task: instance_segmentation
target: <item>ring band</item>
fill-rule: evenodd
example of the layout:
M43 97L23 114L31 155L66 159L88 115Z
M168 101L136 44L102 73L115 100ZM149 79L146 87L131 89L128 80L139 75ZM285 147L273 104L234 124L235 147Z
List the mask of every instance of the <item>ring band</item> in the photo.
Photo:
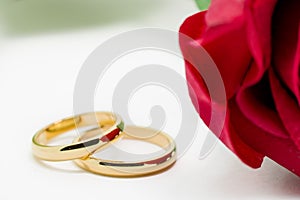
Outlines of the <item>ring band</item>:
M120 134L124 127L124 124L122 120L118 115L108 112L91 112L64 119L49 125L36 133L32 139L32 144L33 154L37 157L44 160L53 161L59 161L76 159L85 157L93 152L98 149L105 146L109 142L116 138ZM89 127L93 126L93 131L97 133L97 137L87 139L84 141L76 142L71 144L56 146L50 146L46 145L50 142L50 140L62 134L75 129L85 127L89 128Z
M126 127L122 134L122 139L132 139L139 140L157 145L164 149L164 153L147 160L135 162L103 160L95 157L91 155L82 159L77 159L73 161L80 167L84 169L94 173L108 176L121 177L133 177L146 175L161 171L167 168L176 162L176 146L174 140L169 136L163 132L148 128L132 126L126 126ZM81 138L76 138L75 142L81 141ZM95 151L98 152L99 150Z

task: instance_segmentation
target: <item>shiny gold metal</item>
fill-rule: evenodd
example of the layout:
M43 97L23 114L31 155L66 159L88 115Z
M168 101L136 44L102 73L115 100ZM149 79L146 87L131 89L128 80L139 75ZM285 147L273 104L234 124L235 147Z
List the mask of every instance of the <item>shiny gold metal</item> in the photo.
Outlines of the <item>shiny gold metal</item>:
M59 161L76 159L85 157L94 152L94 151L103 147L108 143L116 138L120 134L124 127L123 121L118 115L108 112L91 112L64 119L49 125L36 133L32 139L32 144L33 154L37 157L44 160L53 161ZM51 146L47 145L52 139L62 134L78 128L89 128L91 133L93 133L93 137L87 138L83 141L77 142L71 144L56 146Z
M174 140L169 136L163 132L148 128L132 126L126 126L122 134L122 139L128 139L139 140L151 143L161 147L164 151L158 155L144 160L135 162L119 161L104 160L94 157L91 155L82 159L77 159L73 161L80 167L86 170L94 173L108 176L121 177L131 177L142 176L152 174L163 170L169 167L176 162L176 146ZM73 142L80 142L82 138L78 138ZM149 157L149 155L145 155L145 157ZM85 134L89 134L87 131ZM98 150L94 152L98 152Z

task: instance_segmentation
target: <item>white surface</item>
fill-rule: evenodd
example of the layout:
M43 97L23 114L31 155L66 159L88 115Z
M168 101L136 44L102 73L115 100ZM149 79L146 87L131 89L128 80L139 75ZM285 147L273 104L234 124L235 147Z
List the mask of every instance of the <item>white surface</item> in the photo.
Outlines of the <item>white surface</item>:
M19 32L13 36L9 33L9 23L2 18L0 45L0 89L1 93L0 108L1 130L2 134L0 146L1 150L0 181L1 185L0 199L14 199L18 198L29 199L90 199L151 199L238 199L299 199L300 191L300 179L271 161L266 159L262 168L258 170L251 169L241 163L232 153L219 143L209 156L202 161L197 158L198 145L204 137L203 129L199 129L199 137L190 150L167 172L154 176L130 179L109 178L88 173L74 166L71 162L55 163L42 163L34 159L31 152L31 137L39 129L51 122L73 114L73 92L75 80L82 64L87 57L101 42L118 33L135 28L146 27L159 27L177 30L184 18L198 10L192 1L176 1L166 0L143 16L113 22L105 25L96 25L84 28L73 28L69 30L52 30L51 34L35 32L23 34ZM148 9L142 6L136 9Z

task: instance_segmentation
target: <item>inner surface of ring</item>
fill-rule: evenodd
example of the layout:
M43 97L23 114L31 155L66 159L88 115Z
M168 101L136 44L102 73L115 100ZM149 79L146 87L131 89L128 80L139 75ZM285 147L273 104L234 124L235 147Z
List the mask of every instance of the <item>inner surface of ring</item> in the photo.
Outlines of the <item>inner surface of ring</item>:
M140 127L131 126L127 126L123 132L122 137L122 139L134 140L138 140L149 143L153 144L163 149L163 153L161 150L155 153L159 153L159 152L163 154L167 152L170 152L176 149L175 144L171 138L164 133L163 132L152 129ZM120 162L125 162L123 161L117 160L111 161L105 160L105 161L113 163ZM104 160L94 156L91 156L90 158L104 161ZM90 131L86 131L84 135L89 137ZM80 141L80 138L79 138L74 141Z
M104 175L120 177L132 177L155 173L160 171L166 169L176 162L176 145L174 140L170 136L163 132L149 128L145 127L130 126L126 126L122 133L122 139L134 140L138 140L149 143L153 144L160 147L162 149L153 153L139 154L129 153L130 155L126 153L121 151L110 154L115 158L99 158L96 154L103 149L98 149L93 152L83 159L76 159L75 163L80 167L91 172ZM123 160L126 156L130 156L130 158L130 160ZM74 140L74 142L80 141L80 137ZM131 158L131 155L135 156Z
M146 128L137 127L133 126L127 126L125 130L124 131L124 139L136 139L151 143L156 145L162 148L167 148L172 142L170 138L160 131L152 129Z

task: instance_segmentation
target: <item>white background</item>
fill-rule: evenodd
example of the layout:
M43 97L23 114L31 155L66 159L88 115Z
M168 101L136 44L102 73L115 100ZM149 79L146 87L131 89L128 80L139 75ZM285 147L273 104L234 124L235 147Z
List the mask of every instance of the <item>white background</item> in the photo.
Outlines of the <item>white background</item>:
M166 28L176 31L184 19L198 10L192 0L166 0L162 1L128 0L128 4L117 1L96 1L88 0L86 4L79 1L72 1L64 0L61 4L57 1L45 1L45 5L38 1L11 1L7 4L0 5L0 93L1 145L0 184L0 200L21 198L26 199L97 199L173 199L274 199L299 199L300 191L300 179L275 163L266 158L261 169L254 170L244 165L228 150L219 142L209 156L202 160L197 159L199 147L206 133L204 128L199 128L198 137L187 153L183 155L171 169L161 174L147 177L128 179L122 179L105 177L88 173L74 166L72 162L54 163L44 163L33 158L31 150L31 138L36 131L49 123L73 114L73 92L76 78L83 62L94 49L103 42L114 35L137 28L150 27ZM132 117L139 120L135 115L141 115L131 104ZM178 71L184 76L184 64ZM106 109L105 105L95 105L96 108ZM151 94L155 95L155 89L148 88ZM144 94L140 93L136 101ZM175 115L171 120L177 120Z

